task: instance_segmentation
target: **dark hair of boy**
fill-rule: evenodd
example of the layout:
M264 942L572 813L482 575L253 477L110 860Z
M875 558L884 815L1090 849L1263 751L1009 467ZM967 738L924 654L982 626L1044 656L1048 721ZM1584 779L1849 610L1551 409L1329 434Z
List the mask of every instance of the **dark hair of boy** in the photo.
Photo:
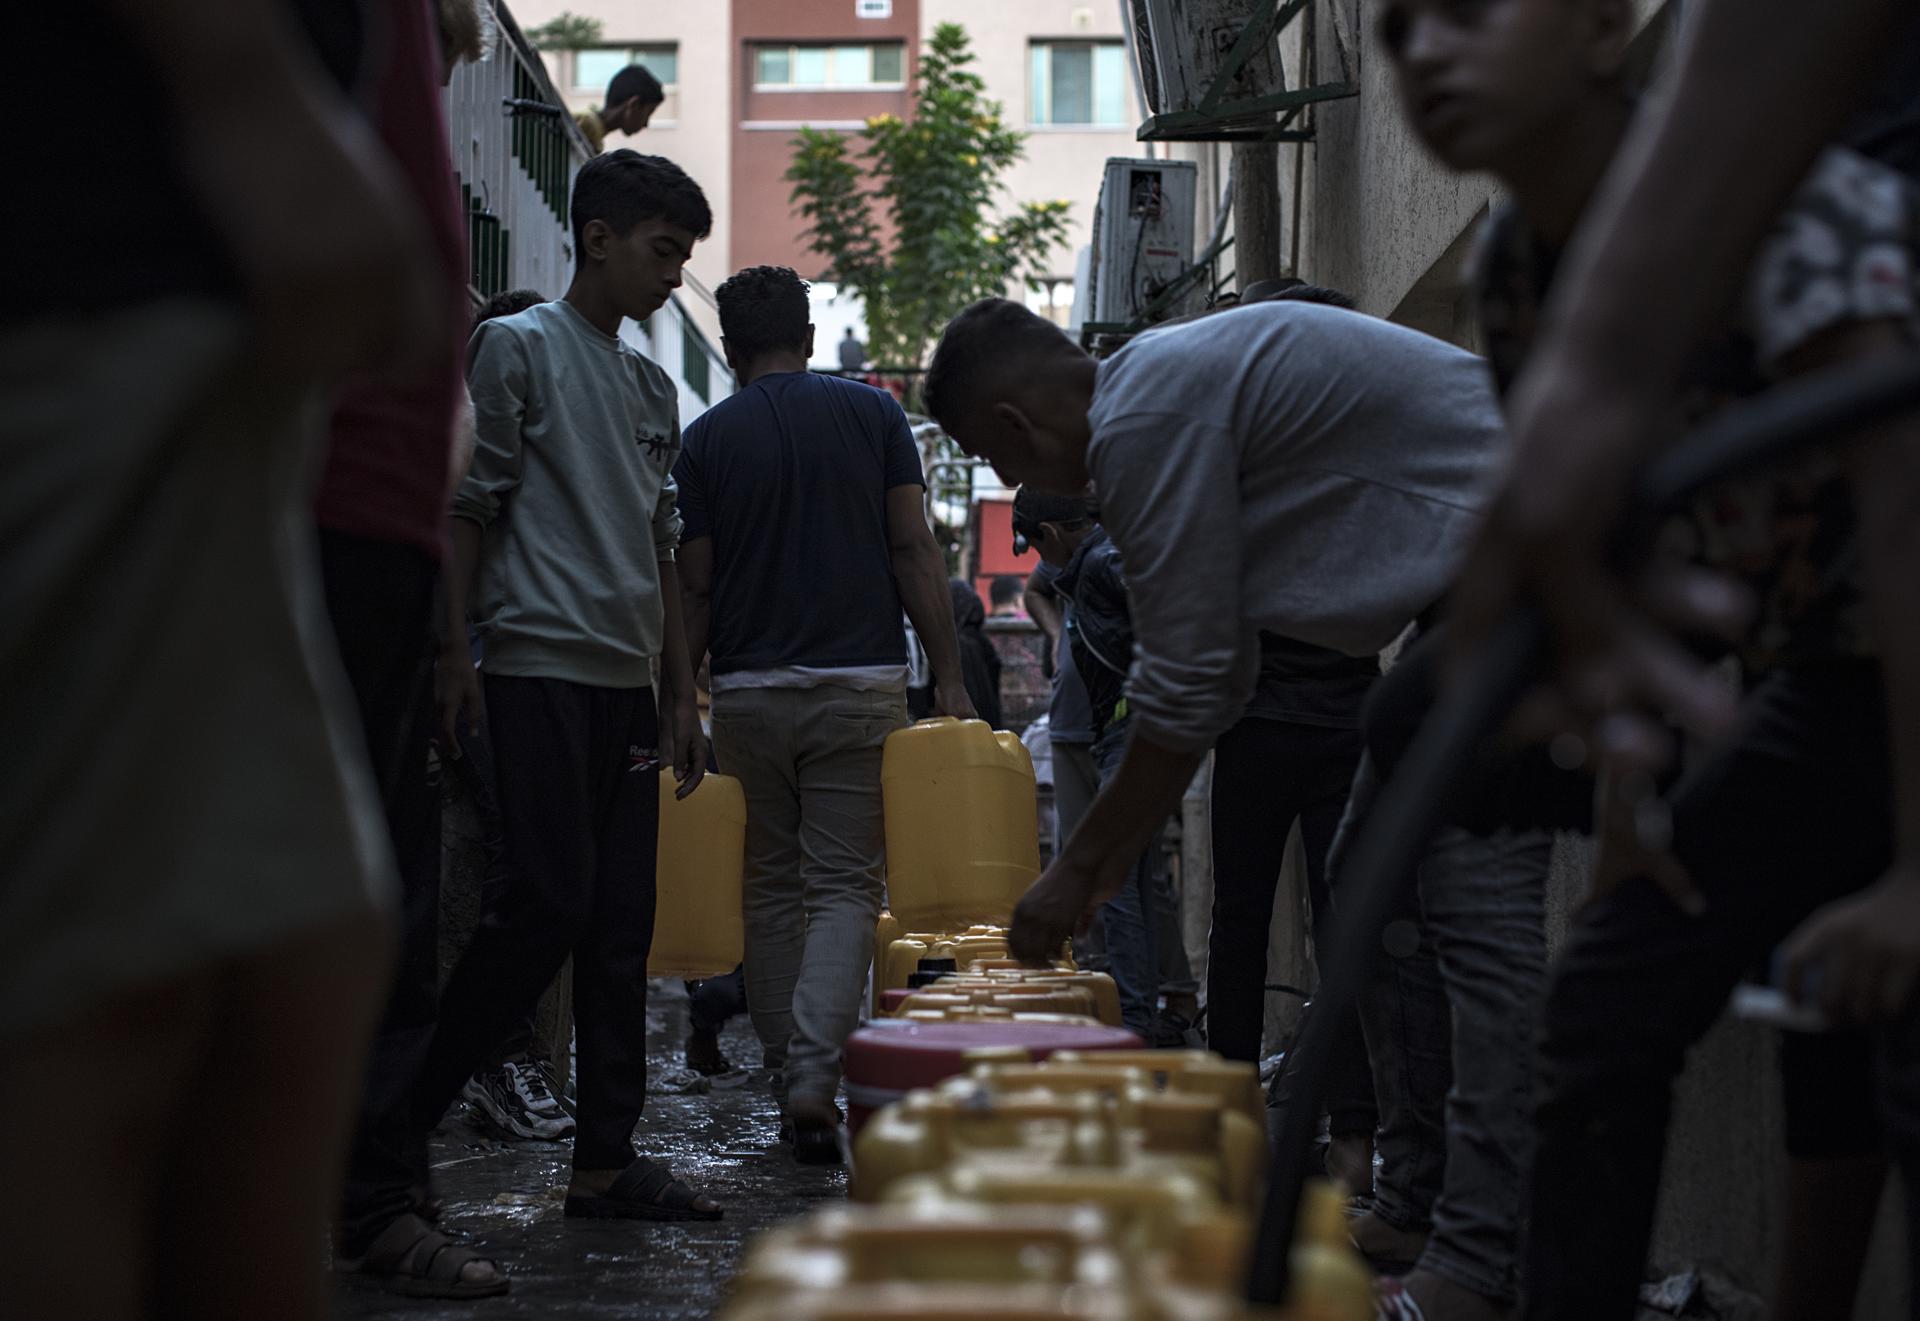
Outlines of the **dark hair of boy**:
M993 577L989 587L989 597L992 608L997 611L1003 607L1015 604L1021 597L1024 587L1024 580L1017 575L1003 574Z
M573 187L570 215L576 258L583 252L585 230L590 221L603 221L617 238L623 238L644 220L661 219L702 240L711 232L712 213L701 187L677 165L665 157L646 155L624 148L598 155L581 167Z
M1261 300L1270 302L1287 301L1305 302L1335 307L1345 310L1357 310L1357 304L1351 296L1339 290L1323 286L1303 282L1294 284L1280 290Z
M632 100L643 106L656 106L664 101L664 89L656 76L642 65L628 65L613 76L609 84L606 101L607 110L615 110Z
M472 324L476 326L500 317L515 315L548 300L539 291L527 288L499 292L484 303L475 316Z
M1031 544L1037 544L1041 539L1041 525L1049 523L1069 527L1095 519L1097 515L1093 502L1086 495L1055 495L1024 486L1016 492L1011 518L1012 530Z
M949 429L970 401L984 401L992 393L989 388L1009 365L1062 350L1079 351L1058 326L1016 302L1001 298L982 299L962 311L946 328L932 358L923 385L923 399L928 415Z
M717 287L715 295L726 353L737 371L743 371L757 358L770 352L806 353L810 323L809 285L790 267L761 265L742 269Z

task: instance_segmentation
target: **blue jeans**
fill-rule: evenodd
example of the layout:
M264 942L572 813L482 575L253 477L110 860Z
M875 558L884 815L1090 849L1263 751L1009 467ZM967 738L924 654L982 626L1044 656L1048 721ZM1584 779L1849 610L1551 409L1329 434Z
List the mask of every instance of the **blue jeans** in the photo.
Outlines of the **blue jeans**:
M1157 836L1130 870L1122 887L1100 910L1097 919L1103 934L1107 969L1116 983L1124 1026L1150 1043L1154 1037L1160 991L1159 928L1161 921L1158 873L1159 855ZM1131 725L1125 718L1110 725L1093 746L1093 756L1102 786L1119 768Z
M1545 900L1552 836L1544 830L1503 830L1487 836L1449 827L1437 835L1418 871L1417 898L1386 929L1388 956L1362 1002L1362 1014L1382 1117L1375 1214L1397 1228L1433 1231L1418 1265L1491 1300L1510 1305L1518 1299L1522 1214L1527 1199L1533 1141L1534 1040L1546 981ZM1378 789L1369 757L1360 770L1343 836L1358 828Z

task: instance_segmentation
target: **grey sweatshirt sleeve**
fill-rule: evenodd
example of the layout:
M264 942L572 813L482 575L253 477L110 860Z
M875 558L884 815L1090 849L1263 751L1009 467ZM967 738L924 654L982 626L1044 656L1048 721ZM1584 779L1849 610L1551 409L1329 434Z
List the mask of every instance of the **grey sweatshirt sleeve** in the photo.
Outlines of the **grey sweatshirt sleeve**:
M683 529L683 519L678 508L678 486L673 473L682 451L682 436L676 415L672 433L671 452L667 457L667 471L652 515L652 529L656 554L659 562L664 564L675 560Z
M523 466L523 427L530 374L526 349L519 336L504 326L485 322L475 332L468 349L468 384L474 412L475 444L467 474L454 491L453 513L486 527L498 517L505 496L520 483Z
M1230 434L1208 423L1180 415L1143 413L1102 421L1092 462L1103 520L1124 558L1135 639L1135 657L1126 688L1133 727L1166 749L1203 752L1236 721L1251 695L1257 672L1257 649L1241 623L1242 537L1238 505L1238 448Z

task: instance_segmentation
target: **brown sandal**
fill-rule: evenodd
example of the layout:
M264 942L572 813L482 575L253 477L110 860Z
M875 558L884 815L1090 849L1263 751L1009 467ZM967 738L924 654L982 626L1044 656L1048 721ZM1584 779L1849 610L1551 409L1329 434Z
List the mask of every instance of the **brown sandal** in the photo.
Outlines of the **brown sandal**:
M364 1256L356 1260L336 1259L339 1272L378 1281L390 1290L407 1296L449 1299L473 1299L508 1293L511 1281L494 1260L456 1243L419 1216L411 1213L396 1218L372 1243ZM493 1278L481 1280L461 1279L465 1267L477 1262L492 1267Z
M673 1175L665 1165L642 1155L625 1168L603 1195L573 1194L566 1197L563 1211L568 1217L606 1219L636 1219L660 1221L716 1221L723 1218L723 1208L704 1209L697 1205L700 1195Z

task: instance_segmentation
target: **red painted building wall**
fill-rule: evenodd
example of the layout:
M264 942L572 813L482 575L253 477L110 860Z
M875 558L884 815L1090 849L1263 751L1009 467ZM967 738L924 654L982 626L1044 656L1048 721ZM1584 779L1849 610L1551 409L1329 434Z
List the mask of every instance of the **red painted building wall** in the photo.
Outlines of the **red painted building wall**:
M1023 583L1041 561L1036 552L1029 551L1023 555L1015 555L1013 549L1012 500L980 500L975 507L975 548L974 583L983 603L990 606L990 586L995 578L1004 575L1016 575Z
M911 107L911 91L813 89L801 90L756 90L756 49L763 45L828 45L903 42L902 79L909 84L918 52L919 0L893 0L887 18L859 18L857 0L731 0L735 94L732 154L732 229L730 257L735 268L759 264L788 264L810 279L822 273L824 261L804 248L801 219L792 210L789 184L783 177L791 161L794 124L860 123L884 112L905 118Z

